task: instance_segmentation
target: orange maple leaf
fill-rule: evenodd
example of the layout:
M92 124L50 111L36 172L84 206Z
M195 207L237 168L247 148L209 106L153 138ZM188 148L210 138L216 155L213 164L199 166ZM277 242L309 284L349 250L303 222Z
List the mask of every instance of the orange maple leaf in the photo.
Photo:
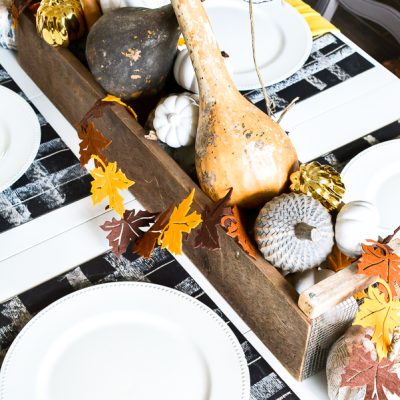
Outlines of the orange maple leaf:
M158 243L162 248L166 248L173 254L178 255L182 253L182 234L185 233L189 234L191 230L197 227L202 221L201 215L195 211L189 214L190 208L193 201L195 190L193 189L189 196L182 201L177 207L175 207L171 215L168 224L163 229L158 239Z
M377 276L387 282L393 294L396 294L396 288L395 281L399 286L400 282L400 257L396 254L393 251L388 245L383 244L370 240L369 239L368 244L362 244L363 253L358 263L358 274L363 274L369 276Z
M353 263L356 259L354 258L349 257L345 255L341 252L340 251L336 244L335 244L332 250L330 255L327 258L329 268L335 272L337 272L345 268Z
M236 205L232 207L233 215L229 215L225 216L221 219L221 225L227 230L227 234L233 238L237 238L238 242L247 254L251 256L252 258L256 259L256 251L254 247L251 243L241 222L240 215Z

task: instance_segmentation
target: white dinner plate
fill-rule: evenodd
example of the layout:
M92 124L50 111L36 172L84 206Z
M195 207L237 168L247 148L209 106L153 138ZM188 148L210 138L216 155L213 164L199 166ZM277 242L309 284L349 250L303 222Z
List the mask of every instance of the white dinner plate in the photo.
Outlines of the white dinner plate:
M363 200L368 201L376 206L380 214L382 234L388 234L392 233L394 229L400 225L400 139L397 139L384 142L373 146L365 150L352 159L343 170L341 174L342 180L346 188L344 202L348 202L356 200Z
M21 177L33 161L36 155L40 144L41 132L39 121L32 107L20 96L11 90L0 85L0 192L8 187Z
M178 291L154 284L125 282L99 285L76 292L63 298L46 308L30 321L17 337L7 354L0 373L0 400L6 400L216 400L248 400L250 396L249 372L242 348L226 323L210 309L195 299Z
M268 86L281 81L290 76L303 66L310 53L312 45L312 37L311 32L303 16L292 7L284 2L258 2L254 0L253 10L255 29L257 62L265 84ZM233 80L239 90L249 90L259 88L260 86L253 61L249 10L249 4L247 0L206 0L204 4L218 42L220 49L228 53L233 72Z

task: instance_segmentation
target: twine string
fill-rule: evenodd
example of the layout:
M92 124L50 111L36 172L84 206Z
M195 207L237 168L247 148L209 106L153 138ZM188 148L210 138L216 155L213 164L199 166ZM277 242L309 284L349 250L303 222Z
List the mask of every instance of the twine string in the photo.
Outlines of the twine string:
M249 4L250 22L251 28L252 50L253 60L255 68L261 88L265 101L267 115L270 116L272 115L275 108L275 104L269 97L266 89L264 83L263 78L260 71L257 63L256 50L256 42L254 25L253 4L253 0L249 0Z

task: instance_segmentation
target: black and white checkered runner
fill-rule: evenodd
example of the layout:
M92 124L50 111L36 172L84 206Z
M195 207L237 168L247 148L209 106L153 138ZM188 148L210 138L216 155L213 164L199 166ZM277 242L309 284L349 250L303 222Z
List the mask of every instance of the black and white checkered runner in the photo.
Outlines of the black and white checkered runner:
M374 65L367 60L353 49L338 38L334 34L328 33L314 39L310 56L302 68L286 80L273 85L267 88L268 95L275 104L275 111L278 112L285 108L291 101L297 97L302 101L345 81L357 75L374 67ZM243 95L265 112L265 103L261 89L258 89L247 92Z
M345 145L323 155L314 160L322 164L328 164L335 168L337 171L341 172L345 166L351 159L364 150L376 144L394 139L400 139L400 120L392 123L351 142Z
M118 259L113 253L108 252L79 266L68 272L46 282L11 299L0 305L0 357L3 358L7 350L19 332L34 315L48 305L60 298L77 290L97 284L121 281L132 281L149 282L173 288L185 293L197 299L209 307L223 319L230 327L240 342L248 363L251 380L251 400L275 400L282 399L293 400L298 398L260 355L196 282L174 258L168 251L157 248L154 252L152 258L147 260L128 252Z
M34 161L22 177L10 187L0 193L0 233L25 223L35 218L90 195L90 176L85 168L81 168L79 161L58 135L52 127L26 97L22 91L0 64L0 85L9 88L23 97L31 105L38 117L41 128L41 141L38 153Z

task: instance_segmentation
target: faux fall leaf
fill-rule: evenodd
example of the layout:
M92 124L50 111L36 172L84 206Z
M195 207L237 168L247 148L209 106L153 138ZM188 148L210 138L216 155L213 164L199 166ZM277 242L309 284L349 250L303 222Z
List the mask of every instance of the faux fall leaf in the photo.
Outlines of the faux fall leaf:
M392 250L389 246L373 241L368 241L370 244L362 244L363 253L358 263L358 273L370 276L378 276L389 284L391 290L395 295L396 291L395 282L400 283L400 257L392 251Z
M82 119L78 124L78 129L80 126L85 128L88 124L90 119L95 118L99 118L104 115L104 111L108 106L109 108L110 104L101 100L97 100L90 110L86 113Z
M332 271L337 272L345 268L351 264L356 260L343 254L339 249L336 244L335 244L330 255L327 258L329 269L334 270Z
M237 207L236 205L232 207L233 215L224 216L221 220L221 225L227 230L227 234L233 238L237 238L238 242L247 254L251 256L252 258L256 259L256 251L254 247L251 243L243 226L240 219L240 215Z
M201 215L195 211L189 214L188 214L193 201L195 190L193 189L189 196L186 198L173 210L167 225L163 229L160 236L158 238L158 243L162 248L166 248L173 254L178 255L182 253L182 245L183 233L189 234L191 230L197 227L202 221Z
M117 162L111 162L106 165L103 162L97 155L92 155L92 158L96 160L101 164L89 172L93 178L91 189L93 205L95 205L101 202L108 197L109 199L109 206L112 208L122 217L125 211L123 203L123 199L118 190L126 190L136 182L129 180L121 170L117 170Z
M119 220L113 217L111 221L107 221L99 227L105 231L109 231L107 238L114 254L118 257L126 251L130 243L134 242L144 234L141 228L149 227L154 221L157 215L157 214L141 210L137 212L134 210L126 210L124 213L123 218Z
M391 343L393 331L395 327L400 325L400 301L396 300L393 300L390 289L387 284L387 283L380 279L379 282L386 287L389 295L388 301L386 301L385 294L380 291L378 287L370 286L368 289L368 293L364 300L363 304L360 305L355 319L352 325L359 325L365 327L370 327L374 328L374 333L371 340L375 345L379 360L387 356Z
M85 127L81 125L78 126L78 135L81 140L79 145L80 149L80 162L82 166L86 165L94 154L97 156L105 163L107 162L106 157L102 154L102 150L108 147L111 143L100 131L95 128L93 122L89 122ZM97 161L97 166L99 166L98 163Z
M13 0L11 4L11 11L13 18L13 23L15 27L16 25L20 15L23 13L26 8L30 6L33 2L33 0Z
M137 117L138 119L136 112L128 105L119 98L115 96L108 94L104 99L103 97L102 102L107 102L116 103L126 108L133 116L137 121Z
M361 345L355 345L353 349L350 360L342 377L341 387L358 388L366 386L366 391L365 400L388 400L383 388L385 387L390 393L400 396L400 380L395 372L393 372L394 363L385 358L381 360L373 360L370 353Z
M174 206L170 206L167 210L159 214L155 222L135 243L133 250L133 252L148 259L151 255L157 242L158 237L161 235L162 231L167 224L168 223L168 219Z
M194 243L195 247L206 248L211 250L220 249L217 227L220 223L222 217L228 215L232 215L232 208L227 205L231 197L232 191L232 187L225 196L221 199L216 202L210 207L206 206L201 216L203 221L203 222L195 238Z

